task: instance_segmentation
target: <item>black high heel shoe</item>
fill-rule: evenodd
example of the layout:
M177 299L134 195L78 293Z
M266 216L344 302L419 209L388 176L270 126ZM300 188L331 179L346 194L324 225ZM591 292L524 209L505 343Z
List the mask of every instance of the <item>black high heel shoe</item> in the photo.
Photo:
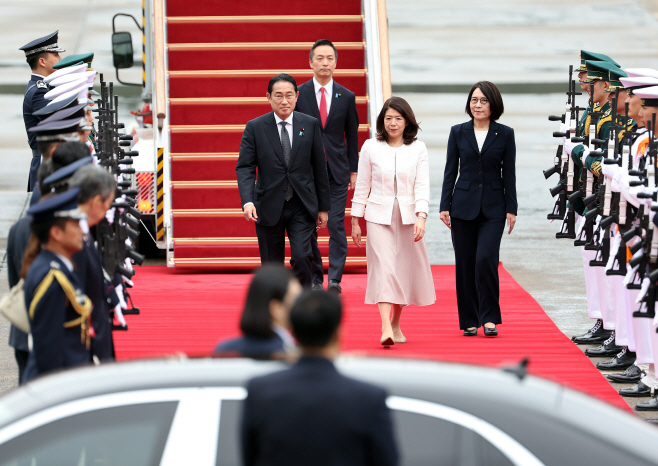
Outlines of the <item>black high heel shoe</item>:
M478 331L477 327L475 327L471 330L467 329L464 330L463 335L466 336L476 336Z
M496 327L494 326L493 328L489 328L485 326L484 329L484 335L488 337L494 337L498 335L498 332Z

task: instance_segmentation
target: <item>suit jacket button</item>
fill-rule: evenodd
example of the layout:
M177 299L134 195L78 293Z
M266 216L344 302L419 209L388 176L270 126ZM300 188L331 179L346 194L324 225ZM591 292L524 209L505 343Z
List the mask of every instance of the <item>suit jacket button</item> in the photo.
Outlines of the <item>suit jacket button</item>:
M482 184L479 184L479 188L482 188Z
M481 162L481 158L480 159L479 157L478 162Z
M478 174L482 174L482 172L480 171L478 171Z

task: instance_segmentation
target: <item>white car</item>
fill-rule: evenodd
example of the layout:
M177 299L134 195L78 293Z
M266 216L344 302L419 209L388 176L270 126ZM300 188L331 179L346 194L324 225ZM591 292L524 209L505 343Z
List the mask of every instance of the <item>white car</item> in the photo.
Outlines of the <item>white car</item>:
M169 359L112 364L66 371L37 379L0 398L0 466L72 466L111 465L124 466L239 465L239 426L241 402L246 396L245 383L250 377L286 367L284 363L233 359ZM535 377L489 368L424 361L346 357L335 361L341 373L385 387L389 393L388 404L392 411L403 465L511 465L528 466L551 465L658 465L658 429L627 413L556 384Z

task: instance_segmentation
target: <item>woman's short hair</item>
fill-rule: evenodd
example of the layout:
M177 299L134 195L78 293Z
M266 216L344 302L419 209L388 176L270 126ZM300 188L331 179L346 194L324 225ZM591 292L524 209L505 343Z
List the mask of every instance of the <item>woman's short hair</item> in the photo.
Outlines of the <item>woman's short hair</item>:
M504 111L504 107L502 97L496 85L488 81L481 81L474 84L469 92L466 104L466 112L472 119L474 118L470 109L470 102L473 94L476 89L480 89L484 96L489 100L491 113L490 120L494 121L498 120Z
M377 133L376 138L380 141L384 141L388 142L389 138L388 134L385 129L384 121L387 110L393 109L400 113L405 120L407 125L403 132L404 145L408 145L414 142L417 138L417 134L420 127L415 118L413 111L407 101L400 97L391 97L385 102L379 115L376 122Z
M248 336L267 338L274 335L272 328L272 320L270 312L270 301L274 299L283 302L293 275L284 267L270 264L264 266L256 272L248 290L247 296L240 323L240 328L245 335Z

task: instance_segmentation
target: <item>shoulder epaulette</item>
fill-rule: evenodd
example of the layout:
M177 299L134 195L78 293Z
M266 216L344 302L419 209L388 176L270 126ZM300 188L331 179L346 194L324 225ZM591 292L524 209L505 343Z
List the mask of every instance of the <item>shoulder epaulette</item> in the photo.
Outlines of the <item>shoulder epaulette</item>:
M80 325L82 330L81 337L82 341L89 345L88 323L92 310L92 304L90 299L85 295L79 295L76 291L74 287L62 271L52 268L47 274L36 289L30 304L29 317L33 320L36 307L47 291L50 287L53 281L57 280L74 310L81 316L78 318L64 323L64 328L70 328Z
M599 121L597 125L597 136L601 130L602 126L607 122L611 122L612 120L612 116L606 112L606 116L605 114Z

